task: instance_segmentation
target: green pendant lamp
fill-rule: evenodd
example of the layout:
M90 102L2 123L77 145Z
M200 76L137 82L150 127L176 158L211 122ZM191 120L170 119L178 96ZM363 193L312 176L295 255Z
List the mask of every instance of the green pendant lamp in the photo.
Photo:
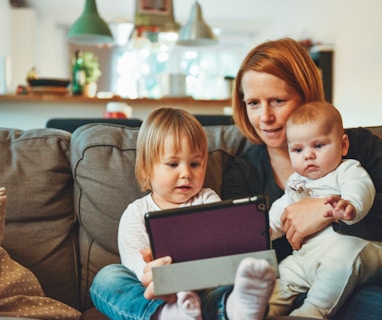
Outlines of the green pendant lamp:
M191 9L191 12L188 20L184 26L180 30L178 36L177 45L186 46L200 46L217 44L217 39L215 35L211 29L203 19L202 10L200 5L198 1L196 0Z
M98 12L96 2L95 0L86 0L84 9L81 16L76 20L70 28L67 37L68 41L74 43L88 45L97 45L110 44L114 42L114 40L110 29L106 22L101 18Z

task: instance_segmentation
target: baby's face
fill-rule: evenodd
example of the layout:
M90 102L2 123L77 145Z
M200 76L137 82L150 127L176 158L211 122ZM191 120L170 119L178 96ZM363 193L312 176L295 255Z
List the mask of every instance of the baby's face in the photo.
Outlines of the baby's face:
M295 171L301 175L313 179L319 179L335 169L341 162L342 158L347 152L347 144L348 140L346 135L339 135L337 130L327 130L318 122L313 121L309 123L289 126L287 130L288 144L289 153L292 165Z

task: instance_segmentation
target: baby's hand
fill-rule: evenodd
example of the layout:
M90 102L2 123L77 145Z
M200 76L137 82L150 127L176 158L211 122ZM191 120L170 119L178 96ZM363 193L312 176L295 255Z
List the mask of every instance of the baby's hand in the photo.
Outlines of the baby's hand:
M324 204L329 204L331 208L327 211L324 213L324 217L333 217L336 219L341 220L350 221L354 219L356 214L354 206L348 201L343 199L339 196L335 195L328 197L324 199Z

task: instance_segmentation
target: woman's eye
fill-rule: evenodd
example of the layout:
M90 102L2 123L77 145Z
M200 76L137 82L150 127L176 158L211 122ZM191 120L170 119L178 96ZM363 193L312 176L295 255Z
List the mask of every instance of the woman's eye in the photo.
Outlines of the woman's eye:
M250 101L246 103L247 107L254 108L255 108L259 106L259 102L257 101Z
M283 105L285 102L285 100L279 99L275 99L272 103L272 105L277 106Z

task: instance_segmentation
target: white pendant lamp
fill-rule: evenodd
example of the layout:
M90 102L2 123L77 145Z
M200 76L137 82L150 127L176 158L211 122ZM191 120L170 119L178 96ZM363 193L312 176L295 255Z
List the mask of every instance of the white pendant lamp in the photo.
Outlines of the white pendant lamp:
M191 9L191 12L188 20L184 26L180 30L178 36L177 44L183 46L201 46L217 44L217 39L211 28L207 25L203 18L202 11L201 7L198 1L196 0Z
M106 22L101 18L98 12L96 2L95 0L86 0L84 9L82 14L73 24L70 28L67 37L68 41L74 43L89 45L97 45L110 44L114 42L112 34L110 29Z

